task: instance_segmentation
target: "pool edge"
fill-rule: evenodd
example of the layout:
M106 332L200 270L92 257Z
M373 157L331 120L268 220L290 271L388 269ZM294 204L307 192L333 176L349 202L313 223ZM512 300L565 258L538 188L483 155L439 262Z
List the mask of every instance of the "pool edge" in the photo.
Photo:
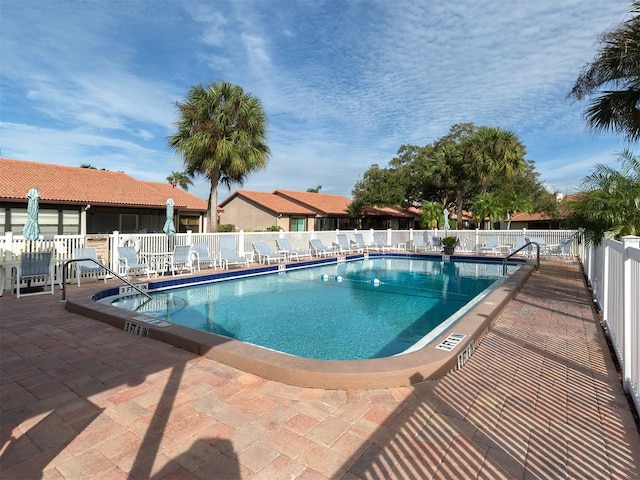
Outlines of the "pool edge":
M163 342L270 380L302 387L345 390L352 389L372 389L405 386L439 378L461 367L479 345L494 321L522 288L534 270L533 265L523 265L520 269L430 344L415 352L391 357L366 360L338 361L316 360L292 356L217 335L199 332L179 325L172 325L162 328L147 323L149 338ZM135 322L138 314L95 302L92 295L79 293L70 297L65 304L67 310L111 325L119 329L124 329L126 321ZM436 349L437 345L452 333L464 335L464 339L449 351Z

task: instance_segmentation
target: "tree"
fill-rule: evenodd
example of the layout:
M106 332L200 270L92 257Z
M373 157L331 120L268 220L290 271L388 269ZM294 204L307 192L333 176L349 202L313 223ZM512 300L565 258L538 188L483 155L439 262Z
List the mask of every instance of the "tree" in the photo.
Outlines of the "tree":
M435 202L424 202L421 207L421 215L420 220L422 225L426 228L432 228L437 227L440 223L444 221L444 215L443 213L444 207L442 204Z
M183 157L186 175L192 177L199 174L205 176L211 183L207 213L209 231L215 231L217 226L217 189L220 182L230 187L232 183L242 184L249 173L265 168L270 151L265 142L266 134L266 117L259 99L249 93L245 93L241 87L225 82L211 84L207 87L196 85L191 87L184 102L178 102L179 118L176 123L177 133L169 137L168 142L169 146Z
M405 199L405 191L398 176L392 170L385 168L380 168L377 164L373 164L365 173L362 179L356 183L352 192L353 199L349 207L349 215L353 217L357 217L361 215L363 209L368 206L395 206L403 204Z
M489 217L490 229L493 229L493 222L500 220L504 213L504 207L499 197L491 192L486 194L477 196L474 200L472 206L473 217L479 224L483 224L485 219Z
M518 212L527 213L527 214L532 212L532 202L527 198L513 191L508 193L504 194L499 197L499 203L502 205L503 211L507 219L507 229L510 230L513 214Z
M312 188L308 188L306 191L310 193L319 193L322 187L321 185L316 186L318 187Z
M594 60L583 68L569 96L581 101L586 97L594 97L585 112L586 121L592 129L603 131L612 130L622 134L629 140L636 141L640 139L640 112L638 108L640 100L640 15L640 1L633 1L630 8L633 16L613 30L603 33L600 38L601 46Z
M634 156L630 150L624 150L618 154L622 168L618 170L603 164L596 165L594 172L585 178L575 200L566 202L569 215L567 222L570 228L584 228L586 240L596 244L601 242L602 238L609 233L619 240L623 235L640 235L640 161Z
M168 183L169 183L174 187L179 186L186 191L188 191L188 186L193 184L191 179L186 173L182 172L173 171L167 178Z
M96 167L90 164L84 164L84 163L80 165L80 168L91 169L96 170Z
M463 147L466 152L466 157L471 161L466 165L470 170L469 175L478 179L481 186L481 195L486 194L488 185L492 179L498 176L509 178L522 171L526 165L524 158L526 152L524 147L516 135L511 131L496 127L482 126L474 134L466 138Z

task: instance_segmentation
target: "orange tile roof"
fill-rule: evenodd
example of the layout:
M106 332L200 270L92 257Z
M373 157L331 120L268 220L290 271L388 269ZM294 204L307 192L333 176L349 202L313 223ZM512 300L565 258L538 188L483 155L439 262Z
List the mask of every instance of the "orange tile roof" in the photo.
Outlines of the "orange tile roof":
M349 204L351 203L351 199L339 195L308 192L303 192L284 190L276 190L274 194L288 199L308 207L322 214L329 215L346 215Z
M413 218L418 214L414 214L407 210L403 210L395 208L389 207L369 207L365 209L365 214L371 216L387 216L407 218Z
M312 210L273 193L242 190L238 190L220 203L220 207L223 207L227 204L234 198L239 197L243 197L253 203L261 206L279 214L290 214L310 216L315 216L316 212Z
M122 172L91 169L0 158L0 199L26 202L26 193L33 187L38 188L41 196L41 203L87 204L109 206L128 206L164 208L167 197L173 198L177 209L207 211L207 201L167 184L140 181Z

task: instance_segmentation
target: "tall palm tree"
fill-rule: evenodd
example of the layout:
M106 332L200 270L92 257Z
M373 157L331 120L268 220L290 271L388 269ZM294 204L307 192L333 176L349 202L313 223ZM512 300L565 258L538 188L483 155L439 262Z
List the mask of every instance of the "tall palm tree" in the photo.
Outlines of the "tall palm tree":
M182 172L173 171L167 178L168 183L169 183L175 188L177 185L186 191L188 191L188 185L194 185L191 179L186 173Z
M601 35L601 47L595 59L583 68L572 90L568 96L580 100L594 95L593 100L585 111L586 120L591 128L602 131L611 130L621 133L629 140L636 141L640 139L640 111L638 107L640 99L640 1L633 1L631 5L632 17L622 23L615 29Z
M265 168L270 151L265 142L266 134L266 117L260 101L257 97L243 91L242 87L225 82L213 83L206 87L199 85L191 87L184 102L177 104L180 115L176 123L177 133L169 137L168 145L183 157L186 174L192 177L198 174L204 175L211 183L211 187L208 202L208 226L210 231L215 231L217 227L217 189L219 184L243 183L245 178L249 173Z
M640 161L634 156L630 150L624 150L618 154L622 167L619 171L606 165L598 164L593 173L586 177L575 200L567 202L569 213L567 223L570 228L584 228L587 240L597 244L609 233L619 239L625 235L640 235Z
M477 132L467 138L464 147L470 160L467 166L472 176L477 176L481 186L481 195L486 194L489 182L498 175L509 177L522 171L526 165L524 157L526 152L525 148L514 132L497 127L482 126L478 128Z

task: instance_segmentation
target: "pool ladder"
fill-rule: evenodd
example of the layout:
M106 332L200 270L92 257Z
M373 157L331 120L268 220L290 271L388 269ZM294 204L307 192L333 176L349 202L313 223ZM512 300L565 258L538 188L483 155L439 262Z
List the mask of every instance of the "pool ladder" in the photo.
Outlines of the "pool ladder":
M507 261L512 257L524 249L532 245L536 245L536 255L535 270L538 271L540 270L540 245L536 242L528 241L523 245L503 259L503 275L506 275L507 265Z
M73 262L82 261L90 261L94 263L122 281L149 299L151 299L150 295L123 277L104 265L99 262L93 258L78 258L64 261L62 265L62 297L61 301L66 301L66 294L67 266Z

